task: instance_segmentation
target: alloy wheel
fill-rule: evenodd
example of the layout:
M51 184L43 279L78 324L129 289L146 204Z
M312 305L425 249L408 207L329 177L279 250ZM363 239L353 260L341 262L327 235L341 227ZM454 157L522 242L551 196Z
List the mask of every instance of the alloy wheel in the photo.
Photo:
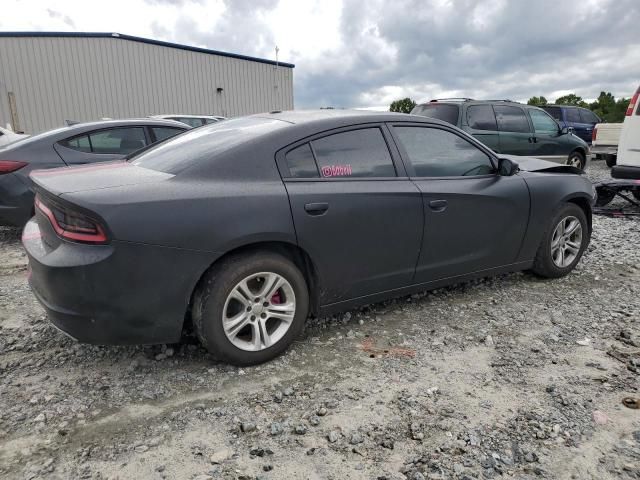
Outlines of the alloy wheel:
M260 351L275 345L286 334L294 319L296 310L296 298L291 284L282 276L272 272L261 272L249 276L240 281L230 292L225 302L223 310L223 329L229 341L236 347L245 351Z
M577 154L573 154L571 155L570 155L567 161L567 165L573 166L577 168L582 169L583 168L582 163L582 158Z
M564 268L568 267L575 261L579 254L582 244L583 231L582 230L582 225L576 217L569 216L562 219L557 225L553 233L551 243L551 253L552 259L555 265L560 268Z

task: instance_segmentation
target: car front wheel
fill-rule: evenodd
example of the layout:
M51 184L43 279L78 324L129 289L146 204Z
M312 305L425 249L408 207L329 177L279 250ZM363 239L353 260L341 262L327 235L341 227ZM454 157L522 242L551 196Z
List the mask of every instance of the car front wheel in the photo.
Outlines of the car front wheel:
M309 308L309 297L305 278L295 264L282 255L265 252L231 257L213 268L206 276L195 297L193 309L193 321L196 332L200 340L215 358L239 366L254 365L270 360L282 353L302 332Z
M580 152L576 151L575 151L570 154L569 155L566 162L567 165L573 166L581 170L583 170L585 166L585 157Z
M555 278L565 276L574 269L589 243L590 237L586 216L584 212L579 206L569 203L562 206L557 210L544 234L536 255L532 271L539 276L550 278Z

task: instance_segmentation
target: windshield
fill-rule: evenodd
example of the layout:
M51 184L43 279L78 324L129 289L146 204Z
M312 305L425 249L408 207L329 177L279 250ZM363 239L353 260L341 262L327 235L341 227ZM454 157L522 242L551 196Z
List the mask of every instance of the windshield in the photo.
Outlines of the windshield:
M411 114L419 115L439 119L457 126L459 111L458 105L451 104L437 103L436 102L417 106L412 110Z
M130 160L134 165L167 173L175 174L189 167L202 160L210 159L216 155L257 137L281 128L287 127L288 123L279 120L260 117L243 117L201 127L186 132L134 156Z

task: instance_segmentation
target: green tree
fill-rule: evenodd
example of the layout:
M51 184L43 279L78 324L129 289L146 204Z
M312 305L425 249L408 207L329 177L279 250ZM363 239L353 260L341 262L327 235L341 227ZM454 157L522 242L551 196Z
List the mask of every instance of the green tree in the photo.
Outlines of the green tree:
M588 105L581 97L574 94L575 93L571 93L560 97L553 103L560 105L573 105L583 107L588 107Z
M415 101L408 97L403 99L392 102L389 109L391 112L410 113L416 105Z
M538 97L534 96L529 99L527 103L528 105L541 106L547 105L548 103L547 99L543 96Z
M589 108L601 118L605 122L612 123L623 122L629 100L628 98L621 98L616 101L615 97L609 92L604 92L602 91L596 101L589 104Z

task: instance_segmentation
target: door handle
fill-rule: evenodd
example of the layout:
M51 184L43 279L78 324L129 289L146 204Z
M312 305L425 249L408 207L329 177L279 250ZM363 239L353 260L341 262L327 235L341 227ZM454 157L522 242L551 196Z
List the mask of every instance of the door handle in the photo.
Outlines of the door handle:
M328 208L329 208L329 204L325 202L321 202L317 203L309 203L304 205L305 210L309 215L316 216L322 215L327 212Z
M440 199L442 200L433 200L429 202L429 206L433 211L437 212L441 212L445 210L448 204L447 200Z

